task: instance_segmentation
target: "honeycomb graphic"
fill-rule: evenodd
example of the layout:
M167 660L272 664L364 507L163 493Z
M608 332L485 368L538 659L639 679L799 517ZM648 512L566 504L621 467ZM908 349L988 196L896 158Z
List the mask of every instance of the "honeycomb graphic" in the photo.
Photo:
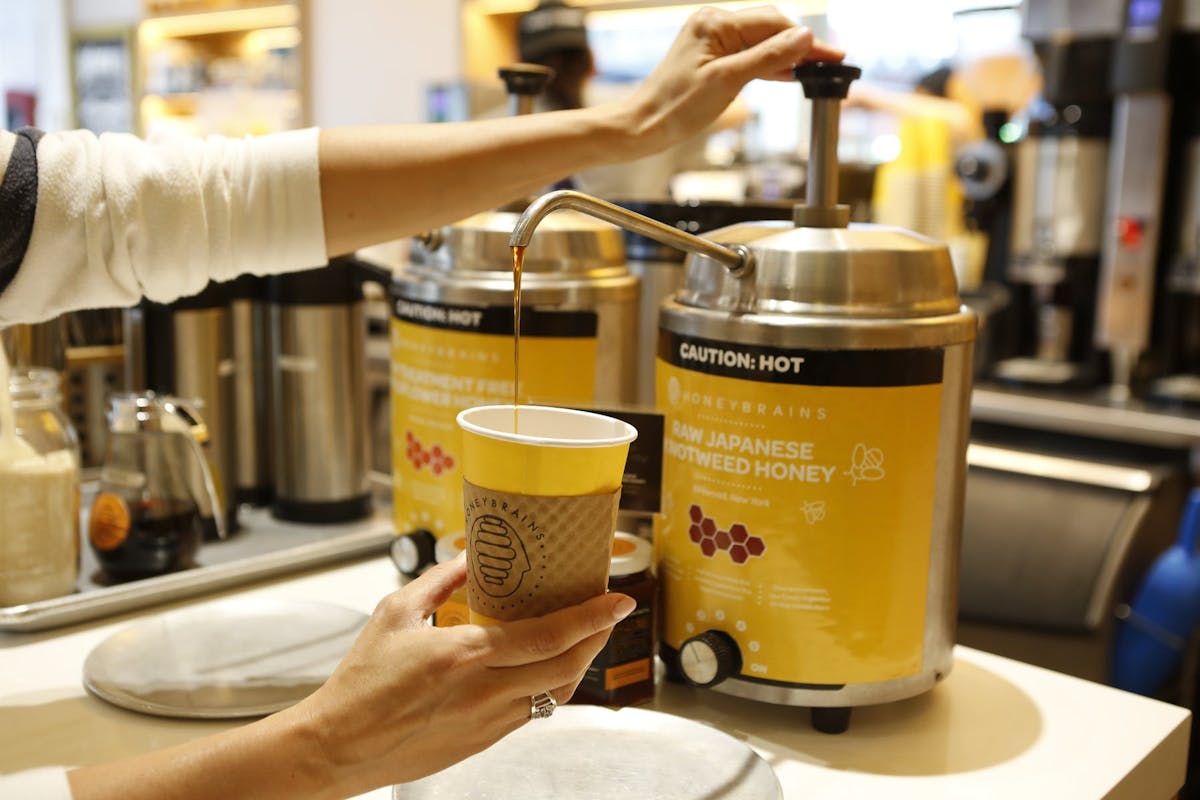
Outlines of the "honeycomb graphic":
M434 476L438 476L454 468L455 460L451 454L444 451L440 445L435 444L432 448L426 449L410 429L406 434L406 457L418 472L425 467L429 467Z
M691 523L688 530L689 539L698 546L705 557L714 558L717 552L725 552L734 563L744 564L752 557L761 557L766 549L766 544L762 538L752 535L743 523L735 523L726 530L719 530L715 520L706 516L700 505L692 504L688 512Z

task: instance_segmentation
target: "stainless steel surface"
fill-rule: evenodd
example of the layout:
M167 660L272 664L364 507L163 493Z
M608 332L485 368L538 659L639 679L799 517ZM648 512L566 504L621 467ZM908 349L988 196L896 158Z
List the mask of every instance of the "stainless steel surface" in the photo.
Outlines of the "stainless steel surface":
M1060 395L1003 389L986 385L975 388L972 398L972 416L979 421L1009 424L1025 428L1098 437L1104 439L1168 447L1195 447L1200 445L1200 412L1175 409L1169 410L1136 400L1117 405L1104 393L1082 394L1067 400Z
M174 328L174 392L178 397L200 401L199 412L208 429L209 461L218 474L212 478L218 487L219 505L213 509L206 509L206 515L235 519L236 451L239 446L234 415L234 366L228 307L217 308L177 310L171 315ZM199 485L205 480L193 465L192 481Z
M271 304L271 315L274 410L273 408L274 486L277 497L290 501L319 502L348 500L368 493L368 459L367 401L365 393L365 324L361 302L350 305L319 306Z
M1176 254L1168 276L1168 288L1173 291L1200 294L1200 138L1196 138L1187 147L1186 182L1183 192L1183 208L1180 217L1178 238L1173 244Z
M877 326L918 324L933 329L927 318L958 315L970 323L960 334L974 336L974 315L962 312L949 251L939 242L897 228L856 223L847 228L796 228L785 222L761 222L729 226L708 234L715 242L743 244L754 256L755 273L744 281L731 276L723 266L701 255L689 258L685 288L677 297L679 305L707 309L788 317L778 324L833 327L847 332ZM729 316L731 323L741 317Z
M0 329L0 345L6 350L9 363L13 369L35 367L49 368L62 373L66 368L65 318L59 317L52 320L35 324L19 324Z
M587 310L596 313L598 322L595 401L602 403L632 403L637 391L636 363L638 348L639 279L627 269L622 233L610 225L573 212L561 212L546 219L532 236L525 258L522 281L522 307L566 311ZM403 269L392 283L397 302L412 301L437 304L511 307L513 284L509 239L519 216L508 212L492 212L471 217L441 231L441 244L434 249L418 248L419 260Z
M75 594L35 603L0 608L0 631L19 632L40 631L142 609L158 604L185 599L313 567L385 553L395 536L387 508L367 520L334 526L285 523L273 519L265 509L247 509L242 514L242 531L225 541L202 543L197 558L199 567L121 584L108 584L90 548L82 544L81 578Z
M430 777L394 787L394 800L521 800L557 797L566 800L616 800L620 798L647 800L779 800L783 793L769 764L745 743L705 724L659 712L634 708L614 710L595 706L560 706L550 719L531 721L484 751Z
M653 408L655 402L655 348L650 344L656 341L658 332L660 305L674 295L684 282L684 265L676 261L632 261L628 264L630 270L641 282L641 296L637 324L637 342L641 343L636 352L637 370L637 403Z
M811 128L810 145L806 183L806 205L811 208L832 208L838 204L838 158L837 149L839 136L840 100L831 98L811 100Z
M565 212L554 214L537 226L537 234L528 240L523 271L527 278L534 279L540 273L557 273L559 277L570 275L586 276L595 279L625 274L623 238L619 230L606 223L580 213ZM418 266L475 280L481 276L462 274L480 272L508 275L511 290L511 236L521 216L513 212L498 211L478 214L433 232L428 238L417 240L413 261Z
M255 300L236 298L230 304L231 331L234 373L233 390L236 439L234 476L230 479L231 495L236 496L236 492L249 493L269 489L271 483L270 396L270 353L265 304Z
M530 205L513 226L510 246L528 246L537 227L548 214L561 209L570 209L585 213L690 253L702 254L722 265L733 275L747 274L752 268L747 252L738 247L724 247L602 200L575 191L561 190L541 196Z
M140 306L133 306L122 311L122 341L124 345L124 387L126 391L137 391L146 389L145 310Z
M264 716L292 705L319 688L349 649L368 617L360 612L329 604L271 599L237 598L213 605L178 610L147 619L113 633L90 652L83 666L83 684L92 693L116 706L150 715L182 718L223 719Z
M717 656L713 649L704 641L693 639L684 643L680 650L680 667L689 680L700 686L706 686L717 678L719 670L719 664Z
M533 113L536 96L532 95L511 94L509 97L509 115L514 116L527 115Z
M1159 236L1162 220L1163 189L1168 149L1170 98L1163 92L1149 92L1142 94L1119 96L1115 105L1113 138L1107 188L1108 206L1106 211L1094 339L1097 345L1113 351L1113 383L1128 395L1134 361L1149 343ZM1120 235L1120 220L1140 225L1142 229L1138 242L1123 241Z
M967 461L969 466L974 467L1014 472L1055 480L1075 482L1136 493L1148 491L1163 478L1149 470L1033 452L1028 450L1016 450L971 442L968 448Z
M1105 182L1108 166L1108 142L1101 139L1078 137L1031 137L1016 146L1012 226L1012 263L1010 277L1025 283L1055 284L1063 280L1062 267L1056 260L1068 257L1093 257L1100 253L1104 216Z

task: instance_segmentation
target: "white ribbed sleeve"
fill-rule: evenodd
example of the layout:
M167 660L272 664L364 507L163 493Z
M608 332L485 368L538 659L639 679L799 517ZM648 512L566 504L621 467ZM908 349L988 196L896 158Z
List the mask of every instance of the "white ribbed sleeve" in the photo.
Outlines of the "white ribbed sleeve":
M270 274L318 266L326 262L319 180L317 128L242 139L219 138L148 142L127 134L94 135L85 131L45 134L37 146L37 205L29 244L16 275L0 297L0 325L49 319L71 309L130 306L143 296L161 303L201 291L211 279L223 281L245 273Z

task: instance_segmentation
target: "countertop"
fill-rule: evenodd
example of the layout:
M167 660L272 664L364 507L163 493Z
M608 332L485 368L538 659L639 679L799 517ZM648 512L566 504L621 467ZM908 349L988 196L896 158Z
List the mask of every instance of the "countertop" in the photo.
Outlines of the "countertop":
M1187 710L961 646L951 675L931 692L906 701L854 710L849 732L835 737L812 731L806 709L775 706L664 683L653 708L708 723L748 743L773 766L787 799L822 798L1170 798L1184 780L1190 715ZM179 721L144 716L118 709L87 694L81 684L82 664L89 651L116 629L139 617L241 594L324 601L367 611L401 582L389 560L378 557L212 595L193 601L43 633L0 633L0 774L49 765L92 763L178 743L231 725L226 722ZM390 789L380 789L363 797L378 800L390 797Z

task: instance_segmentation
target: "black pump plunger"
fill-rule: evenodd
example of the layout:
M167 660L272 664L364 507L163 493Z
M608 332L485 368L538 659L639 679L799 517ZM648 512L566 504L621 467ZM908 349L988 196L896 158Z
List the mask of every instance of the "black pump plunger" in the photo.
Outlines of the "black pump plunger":
M517 63L499 69L498 73L505 86L510 99L510 114L514 116L532 113L534 99L543 92L545 88L555 75L555 71L551 68L536 64Z
M795 223L802 227L848 227L850 212L848 206L838 204L838 149L840 102L846 98L850 83L861 76L861 68L836 62L813 62L797 65L793 69L794 77L801 83L806 96L812 103L810 143L805 204L795 209Z

